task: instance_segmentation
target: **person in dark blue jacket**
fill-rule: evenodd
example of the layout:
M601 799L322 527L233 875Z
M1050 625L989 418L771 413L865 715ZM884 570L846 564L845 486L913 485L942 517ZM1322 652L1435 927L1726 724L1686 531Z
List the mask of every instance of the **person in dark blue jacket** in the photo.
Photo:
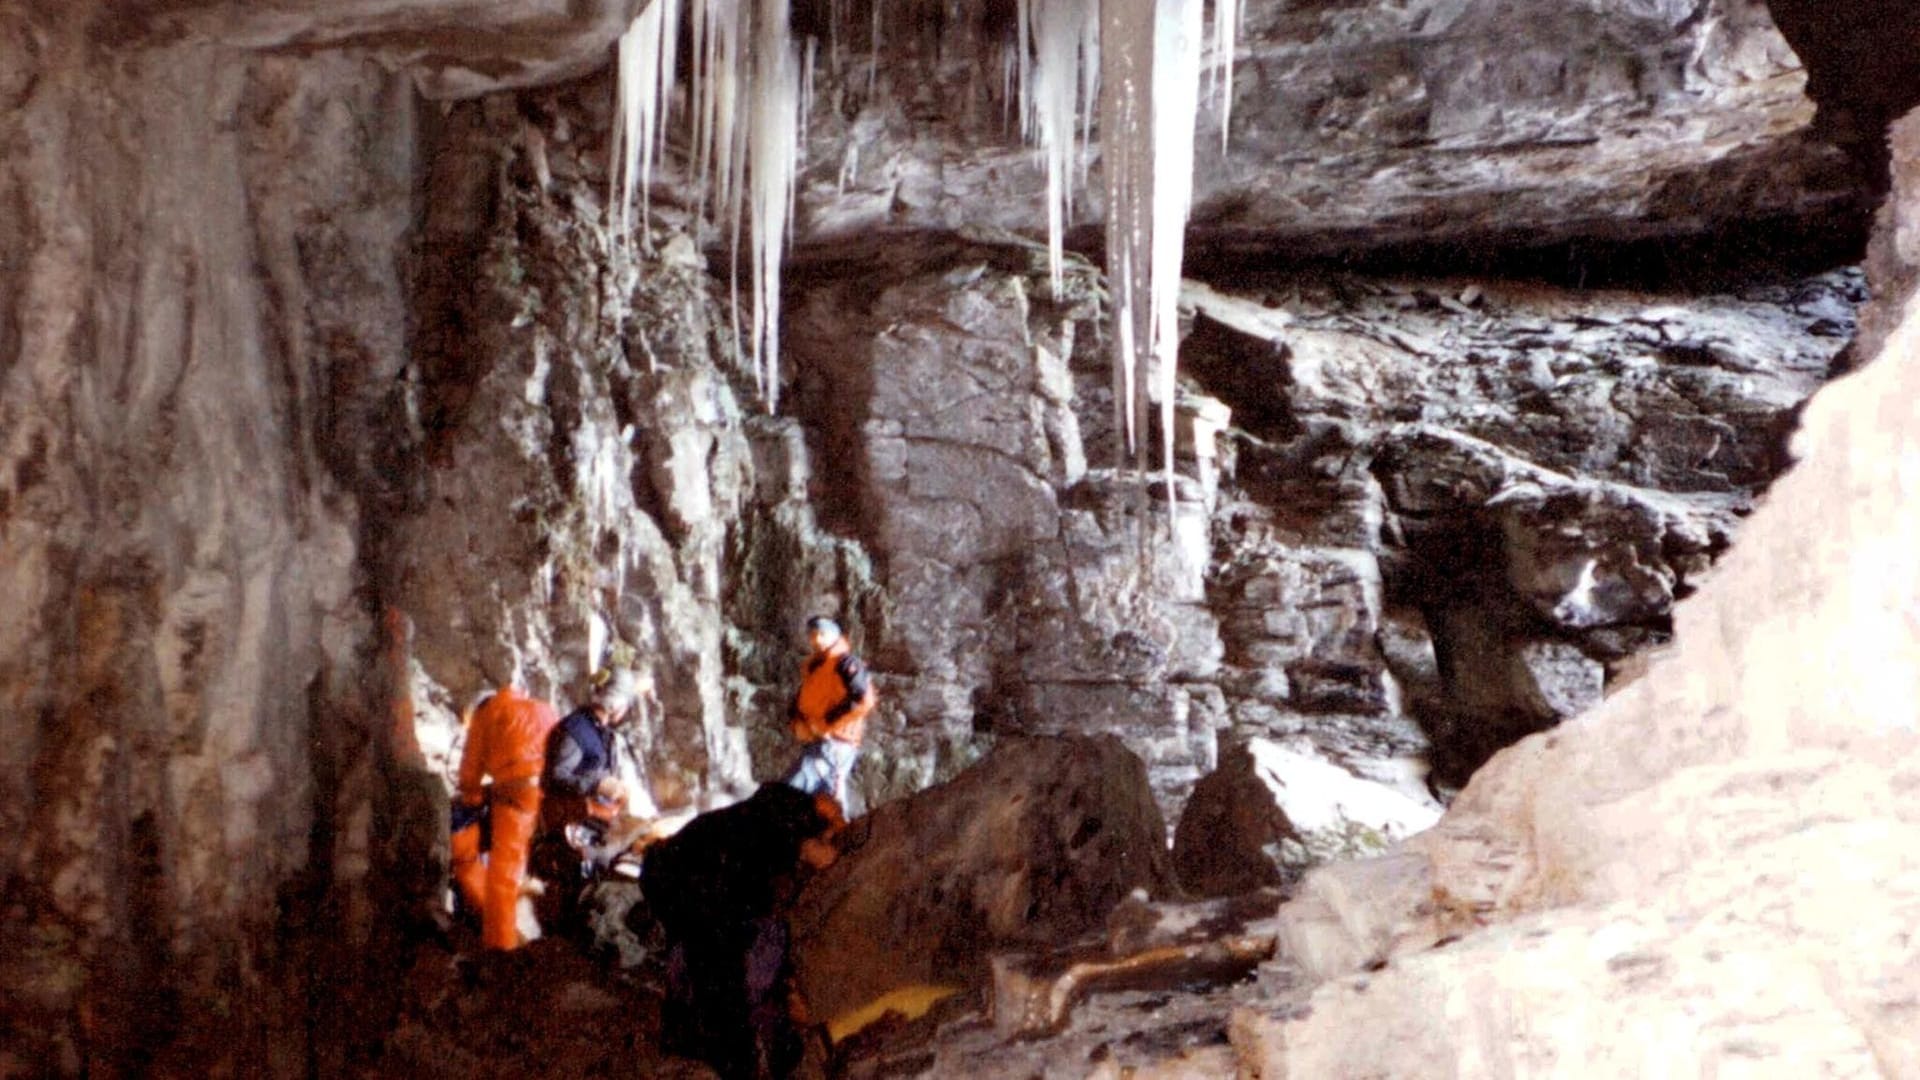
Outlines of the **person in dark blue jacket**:
M615 669L597 684L587 703L569 714L554 728L547 749L545 773L542 780L547 808L546 824L550 831L562 830L569 824L586 823L597 833L618 816L635 794L620 777L620 730L634 713L642 697L651 697L651 685L625 669Z

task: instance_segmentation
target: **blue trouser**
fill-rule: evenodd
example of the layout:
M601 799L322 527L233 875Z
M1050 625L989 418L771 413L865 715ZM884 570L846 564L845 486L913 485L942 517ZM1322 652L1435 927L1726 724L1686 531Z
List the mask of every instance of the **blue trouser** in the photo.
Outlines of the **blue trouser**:
M847 804L847 782L859 754L859 747L829 736L806 745L797 764L783 782L808 794L831 794L845 811Z

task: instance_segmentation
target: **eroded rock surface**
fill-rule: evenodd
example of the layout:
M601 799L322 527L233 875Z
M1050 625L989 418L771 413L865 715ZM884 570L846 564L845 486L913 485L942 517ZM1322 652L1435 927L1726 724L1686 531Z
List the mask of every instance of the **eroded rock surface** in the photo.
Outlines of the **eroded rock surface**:
M1194 287L1195 327L1184 347L1186 367L1199 385L1234 408L1235 426L1223 442L1215 572L1208 582L1228 652L1221 677L1237 738L1303 733L1330 749L1384 759L1429 751L1441 782L1456 784L1500 745L1590 707L1642 648L1667 640L1671 608L1728 544L1755 491L1782 467L1797 404L1820 383L1851 332L1861 279L1846 272L1734 293L1674 297L1620 291L1578 292L1538 286L1283 279L1236 296Z
M362 59L260 59L192 40L98 64L79 21L40 20L12 5L0 18L6 102L0 119L0 240L8 252L0 284L0 734L0 758L12 779L0 796L0 827L13 841L1 865L0 1070L33 1062L59 1073L144 1059L153 1068L233 1051L278 1068L303 1055L304 1033L282 1026L300 1011L301 944L276 929L313 889L358 894L370 868L369 803L383 799L351 765L386 729L359 672L373 625L355 595L361 514L379 501L368 460L354 449L405 359L406 306L393 254L407 233L415 115L406 85ZM340 927L348 948L365 945L364 907L347 906Z
M1533 1071L1632 1076L1656 1069L1882 1076L1920 1071L1914 1002L1920 1001L1920 958L1910 931L1920 899L1911 792L1920 779L1911 549L1920 526L1912 501L1879 497L1912 485L1915 384L1920 377L1920 308L1895 290L1875 316L1897 327L1878 356L1811 402L1795 447L1801 463L1767 492L1730 553L1696 594L1676 608L1675 645L1597 709L1502 752L1482 769L1438 826L1382 858L1316 869L1278 913L1276 961L1260 982L1198 1000L1177 995L1145 1009L1117 996L1106 1008L1136 1007L1132 1035L1090 1011L1050 1046L1022 1050L1022 1067L1094 1073L1122 1054L1135 1075L1221 1074L1297 1077L1358 1073L1418 1077ZM987 1062L995 1048L979 1029L947 1028L934 1052ZM1209 1008L1236 1003L1224 1030Z

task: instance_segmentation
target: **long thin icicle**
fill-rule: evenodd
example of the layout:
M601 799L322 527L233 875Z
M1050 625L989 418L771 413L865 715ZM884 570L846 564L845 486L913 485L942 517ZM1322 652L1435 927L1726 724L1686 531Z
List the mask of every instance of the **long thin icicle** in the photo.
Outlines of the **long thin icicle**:
M789 0L758 0L754 45L751 139L748 151L751 167L749 200L752 223L751 247L754 284L753 347L754 367L770 412L777 408L779 384L778 366L779 346L780 269L795 178L799 137L800 63L789 32Z
M1145 403L1141 383L1150 359L1157 364L1165 471L1170 507L1175 499L1173 472L1174 386L1179 339L1177 321L1185 227L1192 194L1193 145L1201 69L1201 0L1102 0L1102 66L1101 133L1107 200L1107 258L1113 310L1116 419L1135 462L1144 458Z
M1102 0L1100 131L1107 204L1106 223L1107 264L1112 313L1113 385L1116 431L1120 436L1120 465L1138 459L1143 435L1140 410L1144 400L1137 387L1151 343L1151 297L1146 267L1151 265L1153 153L1150 96L1145 80L1151 77L1154 0Z
M1036 4L1047 0L1016 0L1016 38L1015 61L1019 99L1018 104L1022 138L1034 139L1034 108L1032 102L1034 78L1032 67L1032 39L1036 17L1034 10Z
M1210 34L1212 54L1209 65L1210 81L1220 103L1220 126L1221 149L1224 154L1228 144L1233 93L1233 77L1239 25L1243 10L1242 0L1214 0L1213 17Z
M1170 509L1177 505L1174 482L1175 380L1179 340L1178 307L1182 277L1185 229L1192 200L1194 153L1202 64L1202 0L1158 0L1155 6L1155 40L1152 64L1153 186L1151 277L1152 351L1158 367L1162 430L1163 467Z
M1157 370L1168 484L1171 490L1177 311L1185 223L1191 200L1194 126L1203 69L1220 97L1223 142L1230 117L1232 67L1243 0L1214 0L1212 23L1202 37L1203 0L1017 0L1017 44L1008 72L1017 75L1022 133L1040 146L1047 174L1050 269L1056 288L1063 284L1063 236L1086 165L1085 149L1097 102L1106 182L1108 268L1113 297L1116 425L1124 437L1124 453L1144 467L1147 412L1143 381L1151 361ZM726 230L738 264L742 239L748 240L754 310L750 335L753 365L772 409L777 403L780 264L792 228L799 148L812 102L813 55L802 59L789 36L789 0L685 0L691 40L688 104L692 129L690 172L714 224ZM636 190L645 207L655 160L665 149L664 122L674 83L682 0L651 0L621 41L611 181L622 235L629 229ZM873 2L867 80L869 94L877 92L883 5ZM850 5L833 0L827 65L839 69L839 17ZM1202 64L1203 43L1211 48L1210 64Z
M687 7L692 63L687 97L692 133L689 172L712 223L724 231L732 252L734 340L751 356L752 367L770 410L778 406L780 269L785 248L790 244L801 136L812 104L813 44L803 58L791 39L789 0L691 0ZM611 221L624 237L630 229L636 190L645 214L654 161L665 149L665 115L672 98L683 0L650 0L621 39L610 176L615 211ZM748 334L741 335L738 270L743 239L747 244L753 309Z

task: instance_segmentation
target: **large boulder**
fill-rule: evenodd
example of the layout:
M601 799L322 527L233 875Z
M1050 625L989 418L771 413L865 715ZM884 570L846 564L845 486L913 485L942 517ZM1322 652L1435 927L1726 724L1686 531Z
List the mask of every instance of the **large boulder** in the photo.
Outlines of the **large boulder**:
M1162 817L1148 787L1145 766L1116 737L1027 738L1003 743L992 754L947 783L885 806L848 827L839 861L805 888L790 919L798 985L815 1017L833 1017L901 986L935 983L985 985L991 951L1064 943L1100 926L1110 911L1137 888L1163 895L1173 890Z

